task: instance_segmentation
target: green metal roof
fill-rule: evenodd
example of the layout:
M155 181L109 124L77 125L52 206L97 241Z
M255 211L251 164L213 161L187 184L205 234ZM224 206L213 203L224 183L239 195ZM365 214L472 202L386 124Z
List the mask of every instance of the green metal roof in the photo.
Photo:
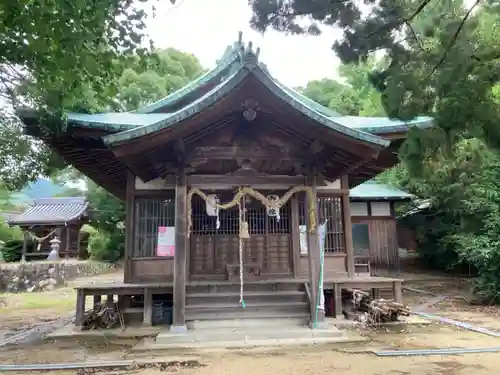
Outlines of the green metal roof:
M384 147L391 143L378 135L407 131L412 125L424 128L432 126L432 118L420 117L408 122L393 120L382 117L366 117L344 116L319 104L281 83L270 75L265 64L258 62L259 49L253 52L251 42L246 47L241 40L241 32L239 40L227 49L215 68L200 77L186 86L176 91L165 98L132 112L87 114L67 113L68 122L84 127L106 130L112 133L102 138L109 145L150 134L174 125L202 111L226 95L249 74L253 74L273 93L291 106L324 126L357 139ZM18 110L20 118L30 118L35 115L25 110Z
M193 92L205 82L211 81L216 77L222 81L209 91L175 112L164 118L155 118L153 122L145 120L143 125L134 127L120 132L103 137L104 142L109 145L147 135L172 126L202 111L215 103L221 98L227 96L247 75L252 74L264 84L271 92L294 108L323 125L331 129L363 141L385 147L389 145L390 141L373 134L347 126L337 121L339 115L335 112L318 104L293 90L281 84L269 74L265 65L258 62L259 51L254 52L250 43L246 48L240 40L232 48L232 52L226 52L226 56L214 71L219 73L208 73L200 79L162 100L145 109L138 110L146 117L152 114L141 112L156 110L161 107L172 103L179 99L188 92ZM222 71L227 75L221 76Z
M411 194L394 187L390 185L384 184L379 183L373 180L370 180L355 187L350 190L350 198L358 200L406 200L414 198L415 196Z
M335 117L334 120L346 126L374 134L387 134L407 131L414 126L422 129L429 128L434 126L432 117L420 116L408 121L395 120L384 117L370 117L348 116L343 116L341 117Z

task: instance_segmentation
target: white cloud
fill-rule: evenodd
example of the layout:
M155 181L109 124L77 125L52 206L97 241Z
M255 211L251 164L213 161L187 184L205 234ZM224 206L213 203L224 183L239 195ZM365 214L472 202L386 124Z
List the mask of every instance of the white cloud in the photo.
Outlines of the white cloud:
M321 36L293 36L271 31L267 32L263 35L252 30L249 25L251 11L246 0L177 0L177 5L171 5L169 1L160 2L157 7L156 18L149 21L148 26L148 31L156 46L162 48L173 47L183 51L192 53L198 57L203 65L208 68L213 67L216 60L220 58L226 47L237 40L239 31L243 31L243 38L245 42L252 41L254 46L261 49L260 60L267 65L272 75L285 84L292 87L305 84L310 80L328 77L336 77L339 61L331 47L333 43L340 35L339 29L327 28Z

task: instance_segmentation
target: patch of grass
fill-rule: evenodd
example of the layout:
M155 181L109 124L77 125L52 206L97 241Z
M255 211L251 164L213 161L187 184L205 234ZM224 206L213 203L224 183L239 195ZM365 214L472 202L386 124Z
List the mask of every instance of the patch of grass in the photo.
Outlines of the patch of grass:
M0 298L3 302L0 308L0 313L12 311L33 310L47 309L64 312L74 309L76 298L76 292L70 289L57 289L59 290L49 292L35 293L4 294Z

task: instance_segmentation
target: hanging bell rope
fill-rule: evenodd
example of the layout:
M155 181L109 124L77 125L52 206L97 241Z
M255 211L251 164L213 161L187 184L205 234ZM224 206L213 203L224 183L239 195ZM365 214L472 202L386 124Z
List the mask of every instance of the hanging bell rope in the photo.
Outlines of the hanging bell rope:
M264 206L272 208L279 209L287 203L295 193L304 192L308 195L309 221L310 224L308 229L310 233L315 234L317 230L316 219L316 204L311 187L300 185L292 188L279 199L271 201L259 192L250 187L241 187L230 202L223 204L218 203L214 204L215 209L226 210L240 205L242 198L248 195L261 202ZM192 229L192 196L197 195L206 202L209 202L209 197L204 192L197 188L192 188L187 195L187 213L188 227L187 236L190 237ZM240 235L241 237L243 228L240 221ZM248 223L246 223L246 230L248 234Z

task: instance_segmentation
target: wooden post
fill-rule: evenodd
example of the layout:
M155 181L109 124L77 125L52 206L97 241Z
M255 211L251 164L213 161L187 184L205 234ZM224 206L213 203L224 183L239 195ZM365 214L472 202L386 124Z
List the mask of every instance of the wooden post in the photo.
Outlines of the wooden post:
M348 174L341 175L341 188L344 192L342 196L342 207L344 227L344 231L345 243L347 259L347 273L349 278L354 277L355 273L354 260L354 254L352 232L352 226L350 204L349 193L348 178Z
M79 328L82 326L84 313L85 313L85 294L83 289L77 289L77 299L76 303L75 322L75 326Z
M99 303L101 302L101 295L94 295L93 298L93 302L94 306Z
M337 318L341 318L342 316L342 290L339 283L334 283L334 298L335 304L334 302L335 313L335 317Z
M152 324L152 303L153 305L151 289L145 288L144 291L144 299L143 320L143 325L146 326L151 326Z
M402 280L398 280L393 282L393 292L395 300L399 303L403 303L402 284Z
M316 224L315 233L311 235L310 228L310 222L309 211L312 209L309 206L309 199L306 195L306 204L307 230L308 253L309 273L309 280L311 291L311 302L310 306L311 310L311 323L313 323L316 316L316 310L320 300L319 298L318 291L320 271L320 247L318 229L318 213L316 216ZM313 200L317 210L317 199L316 180L314 175L309 181L309 184L312 189ZM324 311L319 310L317 322L320 323L324 322Z
M185 332L187 329L185 319L186 275L187 255L187 228L186 221L187 191L185 171L182 167L178 175L175 196L175 244L174 267L173 304L173 323L171 327L171 331L178 332Z
M135 214L135 201L134 203L135 195L135 175L129 171L128 175L126 195L126 202L125 235L125 243L124 266L124 283L131 282L133 277L132 272L132 258L134 246L134 236L135 228L134 230L135 220L134 218Z
M66 231L65 248L65 259L67 260L69 257L70 246L70 242L71 238L70 237L71 233L70 228L69 226L66 226Z

